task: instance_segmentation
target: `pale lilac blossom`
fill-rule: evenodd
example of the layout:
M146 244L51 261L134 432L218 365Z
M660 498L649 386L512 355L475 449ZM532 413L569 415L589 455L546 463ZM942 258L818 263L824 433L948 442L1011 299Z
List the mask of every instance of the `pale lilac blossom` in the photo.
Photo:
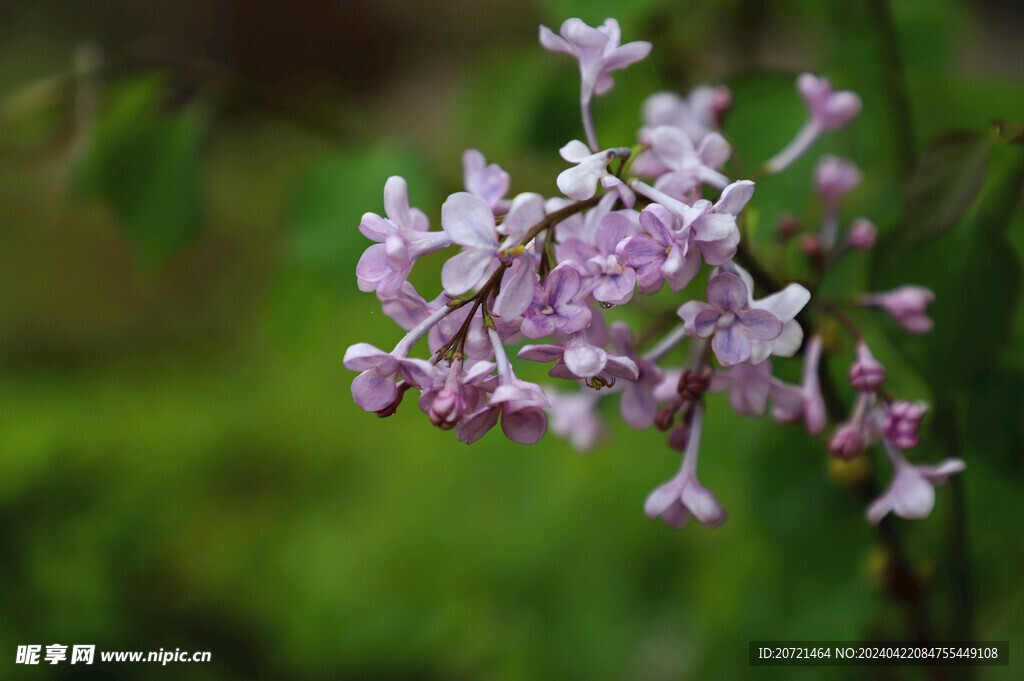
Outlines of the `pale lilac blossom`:
M577 299L583 288L583 279L575 264L570 262L565 262L556 267L548 276L543 285L536 283L532 300L524 313L520 332L528 338L535 339L546 337L557 331L569 334L583 330L591 323L591 312L587 305Z
M809 433L816 435L823 431L827 422L826 410L823 396L820 389L819 366L823 343L820 335L815 334L811 338L804 351L803 377L801 386L798 392L781 395L774 402L773 416L781 422L792 422L803 419Z
M597 404L601 397L601 393L591 390L564 392L548 387L544 389L550 404L548 412L550 417L549 426L555 434L568 440L578 451L585 452L593 448L607 433L607 429L596 410Z
M467 192L478 196L485 201L495 215L501 215L508 211L510 202L504 200L510 185L510 175L497 164L487 164L484 155L476 149L468 149L463 153L464 185Z
M620 400L620 414L625 422L633 428L644 429L652 425L658 409L658 400L653 391L662 381L663 373L654 361L637 355L632 332L628 325L618 321L610 327L609 332L613 349L621 356L632 360L638 369L638 375L636 380L625 383Z
M669 171L657 178L656 187L664 192L666 186L671 186L675 189L669 193L683 194L702 184L721 189L729 184L729 179L716 169L722 166L728 159L731 154L731 147L721 135L713 132L706 134L696 147L683 130L670 126L659 126L650 131L650 151L656 161Z
M798 90L805 101L810 114L808 120L789 144L773 158L766 162L765 170L770 173L778 173L790 165L811 147L811 146L824 132L842 127L860 113L861 101L858 95L849 91L835 92L828 78L819 78L807 72L799 76L796 83Z
M828 154L820 160L815 169L815 179L818 191L824 203L824 210L820 233L823 246L829 250L836 244L839 226L839 205L842 198L860 184L862 176L856 165L849 161Z
M933 327L934 323L927 315L927 308L934 300L934 293L925 287L908 285L884 293L868 294L860 297L859 304L866 307L879 307L886 312L905 329L911 333L920 334L928 333Z
M681 129L690 139L694 145L699 144L706 135L717 130L722 116L732 103L732 94L726 86L697 86L691 90L685 98L675 93L669 92L657 93L645 99L642 110L642 117L647 127L641 129L640 138L645 143L650 140L645 136L652 128L662 125L666 125Z
M678 313L685 323L688 334L697 338L712 338L712 348L720 362L725 366L733 366L751 359L753 341L770 342L780 337L784 321L768 310L751 307L747 286L738 274L723 272L712 277L709 281L706 292L708 303L689 301L679 308Z
M482 401L486 393L494 391L497 381L491 374L496 365L492 362L471 360L464 366L463 360L458 357L451 362L438 362L438 369L434 374L434 384L422 392L419 402L420 407L427 415L432 424L444 430L449 430L455 427L467 413L472 413Z
M540 386L517 378L505 353L501 339L495 329L488 329L498 369L498 385L487 404L481 407L471 414L466 414L455 427L457 437L462 441L469 444L479 439L500 420L503 433L512 441L522 444L534 444L542 438L547 429L547 415L545 411L550 405Z
M578 140L572 140L560 149L560 154L563 159L576 165L561 172L555 181L560 191L568 197L577 200L587 200L595 195L599 183L607 183L608 178L612 179L610 186L620 185L622 182L610 175L606 166L614 159L628 157L630 153L629 147L608 149L594 153L583 143Z
M524 236L529 227L544 219L543 199L534 193L517 196L502 226L502 233L508 236L504 245L500 240L493 213L484 200L474 194L459 192L450 196L442 206L442 225L452 242L462 247L462 251L447 261L442 269L442 286L449 295L458 296L474 288L503 261L513 258L508 248ZM513 288L515 306L525 308L532 294L532 260L529 254L521 253L515 257L524 260L519 271L522 275L509 282L509 288Z
M882 434L885 439L891 442L901 449L907 449L915 447L920 442L919 431L923 417L926 412L926 404L906 401L897 401L888 405L884 412L884 419L882 425Z
M575 237L571 237L556 247L556 253L559 261L573 260L583 267L587 282L587 288L598 302L610 304L623 304L632 298L636 282L636 273L634 269L622 263L616 253L618 244L636 232L636 226L630 217L619 211L607 214L600 222L593 245Z
M935 487L946 483L949 476L964 471L966 466L962 459L952 458L931 466L910 464L895 445L885 440L884 447L887 455L893 465L895 473L889 488L871 504L867 511L867 518L872 524L877 524L890 512L907 519L922 519L930 515L935 503Z
M593 95L603 95L615 85L611 74L645 58L651 50L651 43L637 40L620 46L621 30L617 20L610 18L597 28L590 27L577 17L564 21L559 30L561 38L544 25L539 28L540 43L546 49L572 55L577 59L581 76L580 102L585 132L589 146L594 152L599 149L590 108Z
M585 379L595 385L613 385L615 378L623 378L630 381L636 381L640 372L636 364L631 358L609 353L589 341L584 333L574 333L568 340L558 344L526 345L520 349L517 356L522 359L543 362L556 362L549 373L552 377L571 379Z
M727 518L727 513L713 493L702 485L696 476L704 411L703 405L698 405L694 411L693 419L688 430L688 439L680 470L675 477L653 491L647 498L644 508L646 515L653 520L660 517L665 524L674 529L682 528L693 517L706 526L714 528L720 526Z
M390 296L397 294L406 280L416 259L448 246L451 242L445 232L430 232L427 218L420 210L409 206L406 180L398 176L391 176L386 182L384 189L384 202L386 219L372 212L363 215L359 228L360 232L369 239L378 243L369 247L360 258L356 267L357 283L361 292L378 291L381 295Z
M854 248L858 250L865 251L871 250L875 245L877 238L877 229L873 222L866 218L861 217L854 220L848 233L847 232L846 243L847 247Z
M865 342L861 341L857 343L857 357L850 370L849 377L851 385L857 390L863 392L876 392L881 389L886 377L886 372L884 367L873 355Z
M766 412L769 396L775 403L791 404L802 396L799 388L788 384L776 378L773 374L773 366L769 359L755 365L747 363L737 365L726 371L715 371L712 375L707 391L712 394L728 391L730 404L736 413L748 416L760 416Z

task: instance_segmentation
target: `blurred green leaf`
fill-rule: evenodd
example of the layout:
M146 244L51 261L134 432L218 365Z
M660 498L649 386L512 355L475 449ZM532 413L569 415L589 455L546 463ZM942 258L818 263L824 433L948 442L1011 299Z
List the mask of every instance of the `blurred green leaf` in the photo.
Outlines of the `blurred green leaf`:
M920 155L915 170L908 180L906 210L906 227L910 241L918 243L939 237L960 220L977 198L986 177L994 136L990 134L965 131L957 131L939 136Z
M340 285L345 290L355 290L355 267L361 254L371 243L357 229L364 212L375 212L383 216L383 188L388 176L399 175L405 178L409 187L410 204L423 210L431 220L432 227L437 229L442 198L436 193L431 175L418 153L405 146L383 143L368 149L346 149L314 165L301 179L285 208L284 264L290 268L312 272Z
M159 111L159 99L164 91L163 79L157 75L129 79L115 86L91 133L87 147L76 168L76 188L82 195L97 198L108 206L135 253L147 265L156 266L197 237L202 228L203 217L201 184L202 146L208 127L208 117L198 104L191 104L173 113Z
M1009 343L1020 294L1020 263L1007 236L1007 229L1017 205L1017 196L1024 177L1024 155L1014 146L994 147L992 166L981 196L965 217L942 238L923 244L914 243L904 234L893 234L877 249L873 265L873 286L879 290L913 282L932 288L937 298L931 310L936 329L925 336L902 343L907 355L918 362L935 388L937 399L959 390L970 390L974 380L981 372L998 363L998 358Z

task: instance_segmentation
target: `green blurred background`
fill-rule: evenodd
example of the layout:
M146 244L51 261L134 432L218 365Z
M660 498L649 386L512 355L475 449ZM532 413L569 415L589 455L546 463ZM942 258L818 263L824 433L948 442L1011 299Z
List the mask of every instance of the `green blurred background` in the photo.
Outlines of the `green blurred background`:
M677 460L659 434L613 425L607 443L584 458L550 435L537 447L519 447L493 433L472 448L433 428L410 401L388 422L355 407L341 358L359 340L389 348L400 335L372 295L357 292L353 267L368 243L355 229L363 211L381 212L383 180L400 173L436 229L443 198L461 188L461 151L474 146L511 172L513 190L556 194L557 148L580 133L575 66L536 44L537 25L578 15L592 24L616 15L626 38L651 40L653 56L623 74L595 111L605 144L632 144L645 95L725 82L736 95L725 132L749 169L787 143L805 115L792 78L809 69L862 94L865 110L855 124L821 142L785 176L762 181L749 209L751 240L797 269L797 255L773 251L772 231L782 213L818 218L810 177L816 156L828 151L855 158L867 178L847 203L846 218L868 214L884 232L876 255L851 257L827 284L838 291L921 283L937 290L934 333L911 338L874 316L858 316L900 396L936 405L916 461L961 455L969 464L926 521L896 523L929 595L927 606L936 636L1011 641L1011 660L1024 650L1021 475L1024 316L1020 308L1022 146L999 141L991 121L1024 122L1024 15L1016 2L909 1L825 3L810 0L473 2L194 0L11 0L0 4L0 584L0 677L64 679L693 679L932 678L915 669L759 669L747 665L747 641L761 639L855 640L907 636L902 607L886 594L886 555L842 471L830 466L823 444L794 429L732 415L723 396L711 397L700 475L732 513L723 528L671 531L642 515L644 496L674 472ZM96 644L99 650L210 650L212 664L15 667L17 644ZM1012 668L950 670L948 678L1021 679L1019 661ZM439 259L420 265L411 279L428 298L438 289ZM831 367L841 380L848 356Z

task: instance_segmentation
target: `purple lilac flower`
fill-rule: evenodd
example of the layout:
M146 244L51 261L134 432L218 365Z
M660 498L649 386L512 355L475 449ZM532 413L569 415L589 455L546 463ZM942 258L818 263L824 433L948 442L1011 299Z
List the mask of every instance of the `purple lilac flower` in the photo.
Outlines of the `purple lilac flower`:
M747 287L751 307L770 311L784 322L782 334L776 340L769 342L753 341L750 363L757 364L771 356L792 357L799 349L803 341L803 331L795 317L810 299L810 291L798 284L789 284L782 290L759 300L753 300L754 283L752 276L743 268L733 264L731 266L743 280Z
M683 130L669 126L658 126L649 132L651 153L656 161L670 171L658 177L655 187L666 192L666 186L672 186L671 194L682 195L701 185L706 185L721 189L729 184L729 178L714 169L721 167L728 159L731 154L731 145L718 133L708 133L696 147Z
M422 392L419 402L420 407L428 416L432 424L446 431L454 428L466 414L475 411L486 393L494 391L497 381L491 374L495 367L495 363L484 361L472 361L464 366L463 361L457 358L450 363L442 362L437 365L438 369L434 374L434 384Z
M392 353L387 353L367 343L357 343L347 348L343 362L346 369L363 372L352 381L352 395L357 404L366 411L379 411L391 404L398 395L396 376L400 377L410 384L418 388L429 387L432 383L433 365L422 359L412 359Z
M619 322L611 326L609 332L612 346L619 355L633 361L638 369L638 375L635 381L628 382L623 389L620 401L620 413L624 421L633 428L644 429L652 425L658 409L658 400L653 392L663 379L663 373L655 362L637 355L634 344L633 333L627 324Z
M544 217L543 199L535 194L521 195L514 200L510 211L502 225L503 231L508 237L504 246L498 239L499 235L493 214L484 200L470 193L460 192L450 196L442 206L442 226L453 242L463 247L461 252L447 261L442 269L442 283L446 293L454 297L473 289L500 260L512 257L508 251L509 246L524 236L531 225L539 223ZM514 316L518 316L529 303L533 287L531 258L527 253L515 257L523 259L519 277L511 277L505 288L513 288L515 305L522 308Z
M622 304L629 301L633 294L636 281L636 273L634 269L620 262L616 254L616 249L619 243L636 232L636 227L631 219L622 212L614 212L606 215L602 220L597 231L594 244L589 244L576 237L571 237L555 248L559 261L571 260L581 264L584 269L588 287L597 301L612 304Z
M627 147L609 149L594 153L584 143L577 140L572 140L560 149L560 154L563 159L576 165L561 172L555 181L560 191L568 197L577 200L585 200L593 197L596 192L598 183L609 177L607 166L613 159L628 157L631 150ZM613 184L621 184L620 180Z
M752 341L773 341L781 335L784 322L769 311L750 307L747 286L737 274L724 272L711 277L706 292L708 303L690 301L680 307L678 313L686 325L689 335L699 338L712 338L712 348L720 362L726 366L733 366L751 359Z
M578 60L581 77L580 100L586 134L591 150L597 151L598 145L590 111L590 104L594 95L604 94L615 85L611 74L645 58L651 50L651 43L643 41L635 41L620 46L621 32L618 22L610 18L597 28L590 27L577 17L564 21L560 28L561 38L543 25L539 30L540 43L545 49L570 54Z
M544 284L536 283L531 304L523 314L523 320L520 329L523 335L528 338L535 339L546 337L557 331L569 334L582 330L590 324L591 312L586 303L576 300L583 288L583 280L579 271L573 263L566 262L557 266L548 276Z
M904 286L888 292L864 295L859 299L859 304L866 307L880 307L892 317L909 332L917 334L928 333L933 327L934 323L927 315L927 308L934 300L934 293L929 289L918 286Z
M636 190L667 209L678 220L670 228L676 240L687 245L687 253L691 242L699 248L706 262L711 265L721 265L731 260L735 255L740 236L736 223L736 217L753 195L754 183L743 179L726 187L715 204L703 199L698 200L691 206L641 182L635 181L633 185Z
M711 394L729 391L730 406L739 414L749 416L760 416L766 412L768 399L785 404L792 404L798 395L802 395L799 388L785 383L774 377L772 361L766 360L758 364L739 364L726 371L715 371L712 375L708 389Z
M810 116L805 124L790 143L774 157L765 163L765 170L770 173L776 173L782 171L809 149L823 132L841 127L857 116L861 108L861 101L859 96L849 91L835 92L828 78L819 78L809 73L799 75L796 83L797 88L807 105Z
M850 370L849 377L852 386L857 390L863 392L877 392L882 386L885 380L886 374L884 366L875 359L866 343L860 341L857 346L857 358Z
M834 156L824 156L815 167L815 179L818 191L824 203L824 211L820 233L823 246L829 250L836 244L839 226L839 207L841 199L860 184L862 177L860 172L853 163Z
M639 370L635 362L627 357L611 354L591 343L583 331L571 335L569 339L556 345L524 345L516 355L522 359L544 362L556 362L549 373L552 377L571 379L587 379L592 382L598 378L602 379L596 385L612 385L615 377L633 381L638 380Z
M377 291L385 296L393 296L399 292L417 258L434 252L449 245L450 241L445 232L429 232L427 218L421 211L409 206L406 180L398 176L391 176L386 182L384 190L384 205L387 218L369 212L363 215L359 229L364 236L379 243L371 246L363 253L356 267L357 283L361 291Z
M522 444L534 444L542 438L547 428L547 415L544 409L551 408L543 391L538 385L521 380L515 376L497 332L493 329L487 329L498 367L498 386L494 391L488 403L471 414L466 414L455 427L457 437L462 441L469 444L479 439L500 420L503 433L512 441Z
M865 448L865 440L862 429L857 423L844 423L834 432L829 442L829 451L838 458L847 461L853 461Z
M849 420L837 427L832 436L829 443L829 449L832 454L841 459L850 461L857 457L867 446L878 439L878 429L875 424L876 418L873 412L868 413L877 398L874 393L866 392L861 392L858 397L854 411Z
M854 220L848 233L846 239L846 246L863 251L867 251L873 248L877 239L877 229L873 222L866 218L861 217Z
M867 508L867 518L872 524L877 524L890 512L907 519L921 519L930 515L935 503L935 486L946 484L950 475L961 472L966 468L964 461L955 457L932 466L914 465L909 463L897 447L888 441L883 441L885 450L894 467L895 475L888 489Z
M920 440L919 434L920 426L927 407L923 404L905 401L897 401L887 406L882 427L883 437L902 449L908 449L916 446Z
M657 292L666 280L673 291L679 291L686 287L699 271L701 261L698 248L691 248L690 231L673 231L673 227L678 226L678 221L668 209L659 204L651 204L641 212L639 221L648 234L635 235L627 238L618 245L616 252L619 260L636 269L637 280L641 293L649 295ZM676 237L682 232L682 242Z
M593 448L608 431L596 410L596 406L602 394L592 390L569 392L562 392L549 387L544 389L549 402L550 427L555 434L568 440L578 451L585 452Z
M681 129L690 139L694 145L699 144L704 137L718 128L723 113L732 105L732 94L726 86L697 86L684 98L677 94L670 92L657 93L647 98L643 104L642 115L647 127L641 130L641 141L646 142L645 136L652 128L662 125L666 125Z
M383 312L405 331L409 331L440 306L443 302L435 301L435 304L429 303L418 293L411 282L404 281L398 292L391 296L386 296L377 291L377 296L381 304Z
M825 131L839 128L844 126L859 114L862 106L860 96L850 91L834 91L831 82L827 78L815 76L809 73L802 73L797 80L797 86L808 107L813 123Z
M862 180L862 175L857 167L853 162L831 155L821 157L815 168L815 180L818 192L826 206L836 206L842 198L858 186Z
M466 191L483 199L495 215L501 215L508 212L510 203L504 200L510 185L510 175L497 164L487 164L484 156L480 151L473 149L468 149L463 154L464 183Z
M644 509L647 516L652 519L660 517L665 524L674 529L684 527L692 516L707 527L719 527L727 518L727 513L712 492L701 485L696 475L704 410L701 404L695 408L688 435L688 439L680 470L674 478L654 490L647 498Z
M828 421L823 397L820 390L820 381L818 373L822 347L822 339L820 335L814 334L808 343L804 353L803 380L798 393L790 393L780 394L774 405L773 414L776 419L783 422L793 422L803 419L808 432L815 435L823 431Z

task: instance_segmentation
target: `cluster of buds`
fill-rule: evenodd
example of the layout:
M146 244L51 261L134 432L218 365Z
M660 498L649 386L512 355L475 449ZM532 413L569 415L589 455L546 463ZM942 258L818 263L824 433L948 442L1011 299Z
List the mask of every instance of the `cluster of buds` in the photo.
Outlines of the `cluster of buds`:
M597 139L591 113L592 99L613 89L612 73L646 57L652 47L646 42L621 43L618 23L611 18L597 29L571 18L556 33L541 26L540 43L547 49L573 56L581 73L580 107L585 141L571 140L559 152L570 165L554 181L562 196L521 193L510 197L511 176L474 149L463 153L465 191L452 194L440 206L441 230L431 231L425 213L409 205L406 180L391 176L384 186L384 215L365 213L358 229L373 242L355 268L360 290L375 292L385 313L407 332L390 353L362 342L348 347L343 365L360 373L351 386L358 406L382 416L393 416L409 390L419 391L419 406L432 424L471 444L498 425L511 441L532 445L551 429L583 450L597 443L605 429L596 407L616 395L621 416L630 427L667 432L668 447L683 453L679 473L648 496L645 513L678 528L692 517L713 528L728 515L714 494L696 479L706 394L728 392L733 411L749 417L771 413L778 422L801 423L815 436L828 427L818 372L824 343L816 331L805 344L802 315L813 294L803 283L757 284L769 293L756 299L753 273L764 270L740 251L742 213L756 191L753 180L730 177L725 167L733 152L721 126L733 97L726 87L699 87L686 96L656 93L643 104L636 146L603 147ZM861 341L849 379L861 396L849 421L835 430L829 449L849 460L873 442L882 441L897 471L893 487L870 508L872 521L889 511L920 518L925 504L904 497L958 469L949 461L934 470L908 465L899 450L915 445L923 410L908 403L887 401L881 392L886 371ZM864 217L854 221L844 240L839 240L840 200L860 183L861 173L851 162L825 157L817 166L815 181L825 208L821 232L804 241L823 267L848 249L870 250L876 228ZM765 172L779 172L809 150L818 137L853 120L862 106L856 94L834 91L828 80L803 73L796 85L807 104L810 118L791 144L762 167ZM677 301L675 328L634 329L614 318L616 308L664 289L683 293L703 271L708 281L699 298ZM912 332L927 331L923 307L932 299L914 286L888 293L862 296L860 304L884 308ZM428 302L408 279L417 259L445 249L456 250L442 266L440 293ZM549 375L577 387L572 393L522 380L515 374L513 359L549 364ZM803 378L798 386L774 377L772 357L791 357L803 351ZM690 351L686 368L665 363L683 345ZM425 359L409 357L414 347L425 338L429 353ZM790 220L783 241L802 230L800 221Z

